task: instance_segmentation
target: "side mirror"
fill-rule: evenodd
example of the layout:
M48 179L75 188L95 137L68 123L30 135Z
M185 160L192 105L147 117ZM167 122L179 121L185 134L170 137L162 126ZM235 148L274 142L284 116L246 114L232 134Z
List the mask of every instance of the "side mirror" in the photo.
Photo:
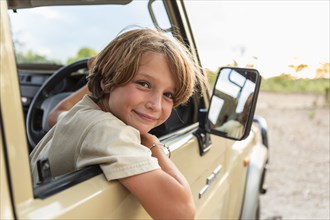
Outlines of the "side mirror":
M207 114L206 128L207 132L227 138L237 140L244 140L249 134L253 120L260 85L261 79L259 72L255 69L231 67L224 67L220 69L217 77L211 98L210 105Z

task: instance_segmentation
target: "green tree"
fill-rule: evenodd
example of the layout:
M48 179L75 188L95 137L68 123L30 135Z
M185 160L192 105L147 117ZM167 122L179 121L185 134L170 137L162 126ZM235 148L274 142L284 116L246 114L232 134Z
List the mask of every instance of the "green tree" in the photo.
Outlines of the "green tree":
M44 55L42 55L32 51L33 50L29 50L26 52L17 52L16 57L18 63L59 63L59 62L54 60L50 60Z
M67 64L71 63L78 60L85 58L88 58L96 55L98 53L95 50L90 48L85 47L80 49L75 57L71 57L67 59Z
M215 72L209 69L205 69L205 70L208 80L210 87L211 88L215 87L214 86L214 83L216 79L218 70Z

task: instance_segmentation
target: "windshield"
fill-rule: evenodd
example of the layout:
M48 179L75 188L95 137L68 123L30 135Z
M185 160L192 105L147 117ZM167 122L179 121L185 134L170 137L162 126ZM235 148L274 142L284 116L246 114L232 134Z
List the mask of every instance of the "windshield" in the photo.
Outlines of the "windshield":
M16 54L17 63L44 63L67 64L79 59L95 55L120 33L129 29L139 27L154 27L148 9L148 1L144 0L137 0L125 5L65 6L41 7L26 9L19 9L15 12L10 9L9 13ZM170 27L168 18L163 4L159 0L153 9L159 22L165 26Z

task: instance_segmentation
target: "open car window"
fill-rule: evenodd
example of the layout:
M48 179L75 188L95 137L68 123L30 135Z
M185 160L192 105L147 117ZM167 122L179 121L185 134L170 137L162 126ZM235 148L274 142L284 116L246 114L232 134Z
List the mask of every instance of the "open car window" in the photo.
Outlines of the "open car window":
M37 92L52 74L62 67L67 65L75 61L94 56L119 34L125 31L133 28L146 27L156 28L149 13L148 6L149 1L143 0L132 1L127 4L115 4L67 6L51 6L17 9L8 11L10 18L11 29L13 37L21 91L21 97L25 119L27 118L30 105ZM196 106L196 101L194 96L188 104L180 106L173 111L168 121L151 132L159 137L164 137L197 121ZM38 197L45 197L69 187L75 184L90 178L100 173L99 169L95 167L80 171L76 174L68 174L56 180L37 186L34 194ZM85 84L87 71L85 70L74 75L69 79L54 88L54 94L73 92ZM158 23L162 28L170 30L170 22L163 3L160 1L154 4L152 8ZM32 146L29 147L31 152Z

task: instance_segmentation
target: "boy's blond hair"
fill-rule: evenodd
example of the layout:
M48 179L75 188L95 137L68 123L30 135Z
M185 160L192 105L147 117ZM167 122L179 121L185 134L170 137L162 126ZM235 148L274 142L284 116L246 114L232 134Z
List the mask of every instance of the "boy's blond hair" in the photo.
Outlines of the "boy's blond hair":
M202 78L200 68L196 64L187 48L180 42L172 37L158 31L147 28L137 29L126 32L118 36L112 41L96 56L91 65L89 77L88 87L95 99L101 99L105 93L110 92L112 88L123 86L130 82L133 78L138 70L142 55L147 52L155 52L163 54L166 56L170 70L174 76L175 82L174 107L187 101L194 91L197 78ZM104 91L101 87L101 80L104 85Z

